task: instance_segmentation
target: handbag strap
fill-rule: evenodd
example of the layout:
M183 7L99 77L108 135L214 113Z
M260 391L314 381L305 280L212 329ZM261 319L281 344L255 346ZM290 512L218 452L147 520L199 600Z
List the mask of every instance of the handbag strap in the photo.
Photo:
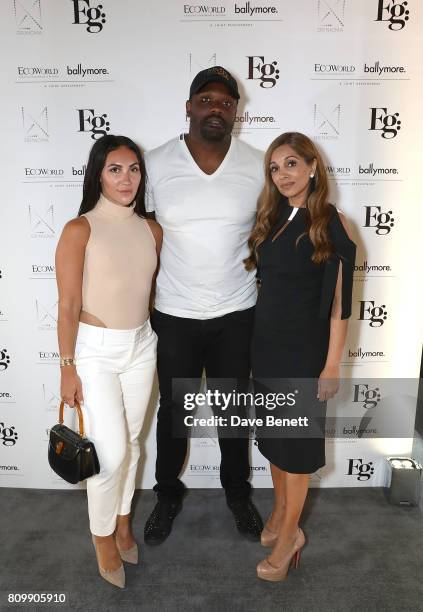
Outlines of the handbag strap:
M75 399L75 404L74 408L75 408L78 414L79 428L79 434L81 437L85 437L84 428L84 424L82 411L79 402ZM62 400L60 404L59 413L59 423L62 425L64 421L64 406L65 402Z

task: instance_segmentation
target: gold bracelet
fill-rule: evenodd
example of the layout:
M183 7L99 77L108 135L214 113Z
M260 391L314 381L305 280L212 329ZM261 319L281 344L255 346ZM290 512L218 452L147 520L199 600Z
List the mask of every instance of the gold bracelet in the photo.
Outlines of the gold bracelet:
M74 358L66 358L60 357L60 367L66 366L69 365L76 365L76 362Z

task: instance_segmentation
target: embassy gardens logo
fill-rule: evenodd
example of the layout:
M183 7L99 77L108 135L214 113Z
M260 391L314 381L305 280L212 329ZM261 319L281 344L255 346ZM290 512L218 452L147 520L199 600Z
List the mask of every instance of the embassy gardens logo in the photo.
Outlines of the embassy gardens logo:
M48 142L50 137L48 126L48 110L46 105L40 110L35 111L26 109L25 107L21 107L22 124L25 142Z
M24 35L28 35L41 34L43 30L41 7L41 0L13 0L13 8L17 30L17 34Z
M316 139L321 140L334 140L339 137L341 128L341 105L339 104L332 106L328 105L324 106L321 104L314 104L313 117Z
M342 32L345 24L345 12L347 0L317 0L317 19L318 23L317 30L319 32Z

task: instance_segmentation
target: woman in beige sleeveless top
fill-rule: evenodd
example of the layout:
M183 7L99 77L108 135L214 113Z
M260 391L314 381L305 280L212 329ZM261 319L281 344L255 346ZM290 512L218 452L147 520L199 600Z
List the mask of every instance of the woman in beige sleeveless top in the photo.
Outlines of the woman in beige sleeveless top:
M81 402L87 436L94 442L100 463L100 473L87 480L89 520L101 576L116 586L123 587L125 582L122 560L137 564L139 552L130 527L130 512L140 451L138 439L150 397L156 362L156 336L150 325L149 307L162 239L162 230L156 222L147 219L144 204L145 182L145 168L141 152L135 143L126 137L108 135L96 141L90 152L85 175L82 201L78 217L68 222L63 231L56 252L56 272L59 296L58 337L61 360L61 398L72 407L76 401Z

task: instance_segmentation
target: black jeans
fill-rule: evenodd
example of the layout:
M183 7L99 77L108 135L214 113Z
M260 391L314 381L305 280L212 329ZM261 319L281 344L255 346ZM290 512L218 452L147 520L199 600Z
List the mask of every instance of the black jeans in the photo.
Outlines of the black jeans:
M173 429L175 413L183 414L184 407L172 397L172 378L187 378L200 379L204 368L208 378L230 378L246 380L250 374L250 348L254 316L254 307L241 311L237 311L214 319L202 320L184 318L168 315L155 310L151 316L152 325L158 337L158 359L157 363L160 393L160 403L157 419L157 446L156 477L157 483L154 488L158 495L159 500L178 500L184 492L184 484L178 479L187 455L187 437L176 437ZM221 454L220 479L229 503L248 498L250 493L249 439L245 437L241 438L218 437Z

